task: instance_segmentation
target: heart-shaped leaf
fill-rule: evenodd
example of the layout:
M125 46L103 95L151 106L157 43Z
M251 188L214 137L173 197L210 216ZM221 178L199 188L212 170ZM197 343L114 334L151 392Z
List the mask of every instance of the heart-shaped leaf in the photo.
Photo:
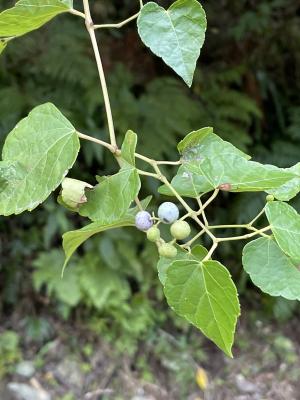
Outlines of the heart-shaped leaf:
M266 205L266 215L271 226L272 231L279 246L282 250L284 252L292 258L292 259L300 261L300 216L295 209L286 203L278 201L270 202Z
M169 305L177 314L185 318L199 329L228 355L232 356L231 348L233 343L235 327L240 310L236 288L227 269L223 265L216 261L183 260L173 262L167 270L167 277L165 283L164 291Z
M207 22L204 10L198 1L194 0L176 0L167 11L154 2L147 3L142 9L137 22L139 35L146 46L150 48L152 52L163 59L165 63L171 67L189 86L191 86L196 65L197 60L204 42Z
M18 214L26 210L32 210L47 198L59 185L76 160L79 149L79 140L75 129L53 104L48 103L37 107L13 129L7 137L2 152L3 160L0 164L0 175L6 182L0 190L0 215Z
M247 244L243 251L243 264L244 268L249 275L254 284L264 292L274 296L281 296L290 300L300 300L300 272L289 257L285 254L283 252L274 240L270 238L259 238Z
M180 246L176 246L177 248L177 254L175 259L169 259L161 256L157 265L159 279L162 285L165 285L166 280L167 276L167 271L169 267L174 261L187 260L197 260L202 261L202 260L208 253L207 249L204 247L200 245L195 245L192 250L191 253L187 251L182 249Z
M60 13L67 12L72 8L73 2L72 0L21 0L16 3L14 7L8 9L0 13L0 38L20 36L40 27Z

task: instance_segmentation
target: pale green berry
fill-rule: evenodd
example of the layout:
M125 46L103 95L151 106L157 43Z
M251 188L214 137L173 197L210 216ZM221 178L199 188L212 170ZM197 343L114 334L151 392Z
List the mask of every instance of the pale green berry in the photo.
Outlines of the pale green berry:
M157 242L160 238L160 231L158 227L154 226L148 230L146 234L147 234L147 239L152 242Z
M180 240L186 239L190 234L191 233L191 229L189 224L185 221L175 221L171 226L170 230L171 234L175 239Z
M168 243L164 243L158 248L160 256L171 259L176 257L177 253L177 248L172 245Z
M266 201L269 202L274 201L275 197L274 199L274 196L269 194L269 195L266 196Z

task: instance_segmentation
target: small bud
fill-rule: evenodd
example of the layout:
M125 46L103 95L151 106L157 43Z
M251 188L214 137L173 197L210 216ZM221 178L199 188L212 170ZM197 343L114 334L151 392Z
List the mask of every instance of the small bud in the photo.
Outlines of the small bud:
M58 200L61 204L74 211L77 211L80 205L87 202L87 198L84 191L88 188L90 189L94 187L86 182L75 179L65 178L61 183L62 189Z
M271 202L275 200L274 196L269 194L269 195L266 196L266 200L267 202Z
M223 191L228 191L232 190L232 185L229 183L225 183L220 185L219 186L218 188Z

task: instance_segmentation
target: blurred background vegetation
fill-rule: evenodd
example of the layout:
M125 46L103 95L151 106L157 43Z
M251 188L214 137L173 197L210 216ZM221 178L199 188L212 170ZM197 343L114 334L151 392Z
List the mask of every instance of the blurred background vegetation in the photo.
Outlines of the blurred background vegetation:
M128 128L134 130L139 136L138 150L144 154L160 159L176 159L176 143L190 131L206 126L213 126L217 134L252 155L257 160L287 168L300 160L300 7L296 0L202 0L208 19L207 38L201 54L192 89L188 89L164 64L143 46L132 23L120 30L102 30L98 35L108 81L119 144ZM186 341L193 330L167 310L156 272L157 255L154 246L145 242L143 236L132 229L108 231L88 241L73 259L63 280L59 279L63 257L61 249L61 236L65 231L82 226L88 222L56 205L57 192L34 212L8 218L0 217L0 308L5 329L14 329L12 315L18 314L17 325L28 341L44 343L53 335L52 317L78 323L95 334L103 336L121 352L136 353L141 341L152 342L160 329L182 333ZM82 21L74 16L61 16L43 28L11 43L0 60L0 147L13 126L34 107L44 102L53 102L70 120L79 131L106 140L107 134L103 103L91 47ZM241 269L241 244L223 246L217 255L231 271L238 286L242 302L247 310L263 312L265 318L289 319L297 310L295 303L268 297L254 289ZM208 211L211 222L243 223L249 221L264 203L264 195L233 195L226 194ZM113 173L118 168L109 153L91 143L83 143L79 159L71 173L72 177L95 183L94 176ZM131 0L93 1L93 13L98 23L121 20L136 12L138 3ZM145 180L142 198L154 193L152 207L163 201L158 196L156 182ZM0 0L1 10L11 5L12 1ZM300 210L300 201L294 200L294 206ZM171 1L157 1L167 7ZM170 178L175 171L169 168ZM12 359L19 356L17 349Z

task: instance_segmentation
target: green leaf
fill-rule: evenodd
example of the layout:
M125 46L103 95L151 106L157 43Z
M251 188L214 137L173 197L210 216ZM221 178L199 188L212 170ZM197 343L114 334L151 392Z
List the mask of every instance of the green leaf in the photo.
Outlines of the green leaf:
M273 239L265 238L264 237L255 240L247 244L243 251L243 264L244 268L249 275L254 284L264 292L274 296L281 296L290 300L300 300L300 272L295 266L291 259L284 253Z
M199 194L204 193L210 192L214 188L207 180L203 175L195 174L189 171L185 164L179 167L179 168L175 177L171 181L173 188L182 196L186 197L195 198L199 196ZM159 186L158 192L164 195L174 197L174 193L165 185Z
M112 221L120 219L128 210L132 202L137 195L140 189L140 180L136 168L129 166L125 166L117 174L107 177L103 177L98 185L97 185L87 193L87 203L81 206L79 210L80 215L88 217L93 221L100 221L108 224Z
M183 250L180 246L176 246L177 248L177 254L175 259L171 259L163 257L160 257L159 261L157 265L158 272L158 276L161 283L164 286L166 282L167 276L167 271L169 267L174 261L187 260L195 260L202 261L202 260L208 253L207 249L204 247L200 245L196 245L192 250L191 254L187 251Z
M80 229L68 232L63 235L63 248L65 253L66 259L64 265L64 269L73 254L79 246L92 236L96 234L110 229L123 227L128 226L135 226L135 216L139 209L138 207L133 207L128 210L126 214L122 218L117 220L113 220L109 223L98 221L90 224ZM150 202L152 197L148 196L147 198L141 201L142 206L145 210Z
M273 195L277 200L284 201L288 201L290 200L297 195L300 191L300 162L292 167L285 170L291 172L296 175L295 176L284 184L276 189L268 191L268 193Z
M205 13L199 2L195 0L176 0L167 11L154 2L149 2L142 8L137 22L139 35L146 46L150 48L152 52L163 59L165 63L169 66L185 81L188 86L191 86L196 65L197 60L204 42L207 23Z
M228 355L232 357L231 351L237 319L240 313L237 291L228 271L223 265L216 261L208 261L202 262L194 260L185 260L183 261L176 261L171 264L167 271L167 277L164 290L168 303L173 310L179 315L186 318L190 322L202 331L202 332Z
M0 192L0 215L5 215L18 214L26 210L31 210L35 208L49 196L51 192L57 188L65 176L76 160L79 149L79 143L78 136L75 129L71 124L59 111L53 104L48 103L37 107L12 130L7 137L4 145L2 154L4 163L0 163L0 174L3 174L3 166L10 164L14 168L13 176L8 180L8 184Z
M266 206L266 215L270 224L272 231L279 246L282 250L285 253L295 260L300 260L300 216L294 208L287 204L279 201L275 201L273 202L269 202Z
M122 159L126 161L128 163L133 166L135 166L135 153L137 142L137 135L132 131L130 130L126 133L124 141L121 148L121 155Z
M2 12L0 15L0 38L20 36L39 28L57 15L61 13L69 11L72 8L73 4L72 0L19 0L15 6Z
M224 185L228 191L236 192L251 191L262 191L278 187L286 182L296 175L292 172L269 165L263 165L259 163L248 160L248 156L229 143L224 141L216 135L208 128L201 129L203 130L193 132L186 137L183 141L179 143L178 148L182 155L182 162L189 173L197 175L203 176L213 188L220 188Z
M79 246L92 236L96 234L110 229L123 227L128 226L134 226L134 219L130 216L125 216L118 220L113 221L110 223L99 221L90 224L80 229L68 232L63 235L63 247L66 256L65 267L72 255L76 250Z
M48 294L50 295L54 294L57 299L72 307L76 306L82 298L82 296L78 280L78 270L77 266L71 266L62 279L61 274L61 267L63 259L63 253L57 250L53 250L49 253L41 253L39 257L35 260L33 264L36 269L33 274L33 281L35 289L39 291L43 285L46 285Z
M214 134L212 127L205 127L195 131L190 132L184 139L179 142L177 147L179 152L183 157L188 159L191 158L201 157L202 151L204 151L206 156L214 155L217 150L224 149L228 152L238 155L246 159L250 159L250 156L246 154L234 146L232 144L221 139L218 135Z

